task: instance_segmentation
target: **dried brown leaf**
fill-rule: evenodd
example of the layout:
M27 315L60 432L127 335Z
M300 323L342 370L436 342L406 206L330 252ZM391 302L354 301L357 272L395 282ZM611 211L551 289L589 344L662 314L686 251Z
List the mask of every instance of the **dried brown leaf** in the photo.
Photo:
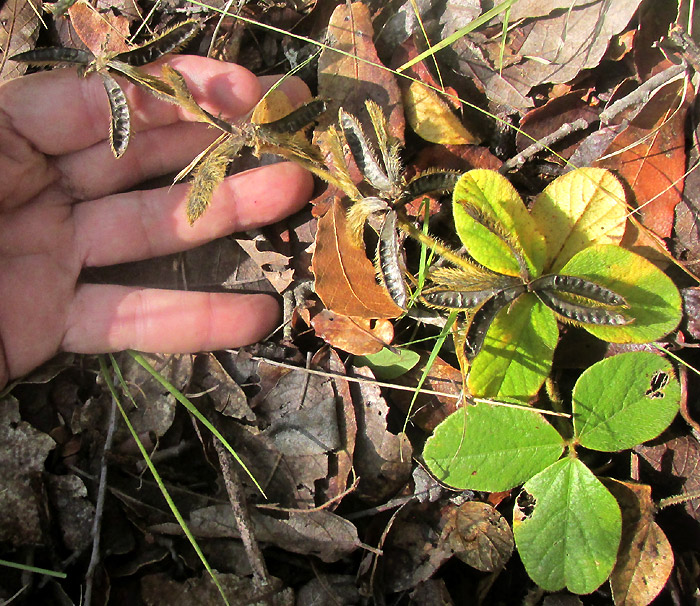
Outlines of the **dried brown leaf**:
M7 61L8 57L27 51L33 48L38 37L40 24L37 8L32 6L31 2L24 0L7 0L0 8L0 48L2 53L0 60L0 82L24 75L27 65L20 63Z
M457 507L450 505L444 515L444 525L441 538L454 552L457 557L470 566L485 572L491 572L501 569L511 556L514 546L513 532L507 522L495 508L489 504L471 500Z
M354 355L367 355L379 352L386 345L390 344L393 339L393 325L387 320L378 320L373 326L370 321L358 318L354 319L328 310L323 310L312 318L311 324L318 336L331 345Z
M336 201L329 212L319 219L316 241L316 248L311 262L316 281L316 292L328 309L342 315L368 319L382 319L398 317L403 311L393 301L385 289L376 282L374 266L367 258L363 249L355 244L349 234L345 209L341 203Z
M674 556L669 541L654 520L655 507L651 497L651 486L607 480L606 485L618 501L622 514L622 535L617 561L610 577L610 584L616 606L646 606L658 595L665 585L674 565Z

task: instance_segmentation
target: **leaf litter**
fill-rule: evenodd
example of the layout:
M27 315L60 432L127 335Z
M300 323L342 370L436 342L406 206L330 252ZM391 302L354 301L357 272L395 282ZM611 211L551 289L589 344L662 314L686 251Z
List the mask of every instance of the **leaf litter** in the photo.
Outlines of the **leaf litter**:
M368 226L359 245L348 236L343 192L332 185L318 194L313 207L280 226L223 240L179 256L101 270L101 280L175 287L297 293L285 321L292 323L267 343L233 352L152 358L152 362L212 420L264 487L267 500L238 469L252 526L244 527L229 504L211 436L158 384L125 356L119 363L136 405L129 408L130 417L227 592L251 603L325 604L330 594L341 604L380 603L404 595L409 604L463 603L466 583L478 590L482 603L519 603L513 596L536 591L518 560L509 558L513 538L504 514L518 493L487 494L468 491L459 494L420 479L418 454L427 435L461 403L462 375L448 346L434 363L423 386L443 394L418 396L377 386L370 368L353 366L351 355L371 355L403 344L420 354L420 363L390 382L416 388L425 367L436 327L404 315L377 280L372 257L374 229ZM696 273L699 252L696 189L697 137L685 138L684 124L694 109L694 90L671 81L635 96L643 83L686 57L683 51L667 51L670 62L652 45L668 32L647 2L579 2L521 0L435 55L406 70L418 83L387 72L467 25L483 11L479 3L457 0L442 3L406 2L389 12L376 2L333 5L321 0L314 3L247 3L245 16L324 43L351 56L328 49L304 72L315 94L330 101L313 137L330 164L329 126L337 124L339 107L357 119L376 147L364 101L372 98L386 115L389 132L403 144L402 169L408 178L429 168L510 170L509 179L531 200L566 169L562 159L615 169L627 189L628 212L639 206L638 220ZM58 570L66 553L76 561L90 551L102 447L109 432L110 398L89 357L57 365L40 381L21 384L3 400L2 560L29 561ZM107 495L101 531L101 600L136 587L144 604L215 603L220 597L136 453L132 438L118 425L108 462ZM653 499L697 492L697 439L674 424L674 434L635 448L641 489L625 483L622 496L623 544L630 546L597 596L582 596L583 603L647 604L659 593L666 601L689 595L692 575L685 563L669 576L669 563L697 559L697 500L656 512ZM261 73L288 68L290 58L312 55L315 46L228 18L216 29L214 11L163 4L143 21L131 7L76 4L41 44L91 48L96 53L140 30L139 42L183 17L204 18L205 25L188 52L208 47ZM27 4L6 2L3 6L4 56L33 48L39 28ZM684 277L676 282L686 288L684 321L668 347L698 367L692 347L698 340L695 284ZM241 547L242 530L254 534L270 570L267 586L252 579L250 556ZM434 194L430 203L431 228L449 237L446 199ZM75 604L87 569L68 568L71 583L53 582ZM536 139L554 136L548 150L526 151L533 141L504 127L505 119ZM32 583L27 603L57 603L46 585ZM658 239L626 231L623 243L658 249ZM0 594L4 599L19 590L19 575L0 575ZM621 480L629 479L626 454L612 454L608 463ZM350 150L344 150L354 184L365 192ZM573 383L577 371L554 359L556 370ZM408 216L425 217L420 198L407 207ZM605 112L619 100L631 103L608 120ZM4 61L2 78L18 75L17 65ZM315 276L318 292L296 287ZM583 119L583 128L561 136L562 129ZM515 154L527 151L528 157L513 170ZM419 248L408 241L401 249L416 255ZM685 389L698 388L693 373ZM562 327L564 341L576 331Z

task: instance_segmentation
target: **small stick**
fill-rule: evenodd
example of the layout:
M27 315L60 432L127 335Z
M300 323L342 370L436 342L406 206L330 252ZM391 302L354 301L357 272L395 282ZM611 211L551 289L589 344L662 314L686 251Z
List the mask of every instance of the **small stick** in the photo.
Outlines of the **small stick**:
M213 440L214 446L222 469L223 477L234 517L240 534L243 545L253 572L254 585L259 589L264 589L270 585L269 575L262 552L254 536L253 523L246 505L245 494L236 470L232 466L233 459L230 454L218 440Z
M673 80L685 71L685 65L680 64L672 66L650 78L629 94L617 101L601 112L597 118L591 119L580 118L570 123L566 123L552 133L533 143L521 152L504 163L499 169L499 173L504 174L521 167L526 161L546 147L550 147L574 132L584 130L598 122L601 126L607 126L620 113L632 106L647 103L656 91L663 85Z
M117 406L116 399L112 398L112 404L107 433L100 463L100 473L95 511L92 530L93 540L91 556L85 578L85 593L83 601L83 606L90 606L92 594L94 577L95 571L100 560L100 548L101 526L104 509L105 498L107 489L107 475L108 471L107 458L108 454L111 450L116 427L116 418Z

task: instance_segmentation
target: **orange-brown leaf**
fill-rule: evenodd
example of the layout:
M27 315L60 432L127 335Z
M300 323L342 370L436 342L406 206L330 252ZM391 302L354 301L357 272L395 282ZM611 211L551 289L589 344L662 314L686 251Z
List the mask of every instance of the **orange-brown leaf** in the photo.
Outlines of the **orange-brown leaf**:
M312 319L311 324L318 336L334 347L356 355L370 355L380 351L393 340L393 325L387 320L379 320L372 323L368 320L353 318L327 310L323 310Z
M681 201L686 163L684 125L690 96L678 108L678 103L683 93L677 81L662 88L624 131L619 134L606 151L606 155L615 154L595 165L614 170L620 176L624 178L635 195L640 210L638 216L645 227L661 238L670 237L672 232L675 206Z
M327 308L339 314L367 319L396 318L403 312L392 300L384 288L376 282L374 266L367 258L363 249L353 243L347 228L346 209L337 199L328 213L319 219L316 240L316 247L312 262L312 269L316 279L316 292Z
M92 6L82 0L71 6L68 10L72 25L78 36L91 52L96 56L108 53L117 53L129 50L126 40L130 34L128 20L124 17L117 16L110 13L101 14Z

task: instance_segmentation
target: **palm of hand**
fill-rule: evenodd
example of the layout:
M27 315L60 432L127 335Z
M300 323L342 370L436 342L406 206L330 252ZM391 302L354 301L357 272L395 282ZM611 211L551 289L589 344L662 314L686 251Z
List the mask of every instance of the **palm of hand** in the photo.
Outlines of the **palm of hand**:
M115 161L106 139L109 120L108 107L99 81L78 78L73 70L59 70L17 79L0 86L0 253L0 385L29 371L61 350L88 353L115 351L130 347L147 351L181 352L237 346L263 338L277 323L277 303L269 296L170 291L78 283L81 268L125 262L187 249L228 233L273 222L302 207L313 187L309 175L290 163L268 166L228 178L217 192L212 209L192 228L185 219L186 185L146 191L130 190L142 180L182 168L216 136L203 125L190 123L177 109L127 86L136 134L125 156ZM170 62L185 74L196 74L193 91L216 111L235 118L245 113L260 97L260 83L248 72L236 66L196 57L177 57ZM294 80L285 88L294 103L306 96L305 87Z

